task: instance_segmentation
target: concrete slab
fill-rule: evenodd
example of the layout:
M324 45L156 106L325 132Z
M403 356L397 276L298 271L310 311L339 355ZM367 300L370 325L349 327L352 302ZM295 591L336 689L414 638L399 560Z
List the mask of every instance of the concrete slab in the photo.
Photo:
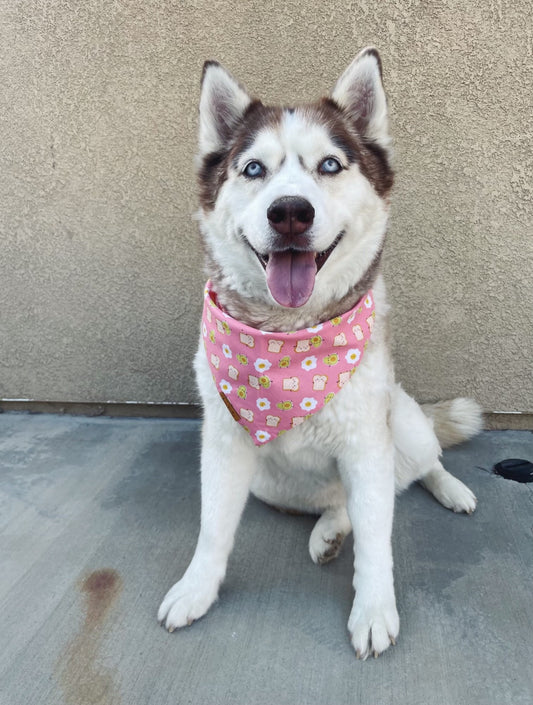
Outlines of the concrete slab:
M246 508L220 600L206 617L188 629L170 635L157 625L155 615L162 595L184 570L193 552L199 525L199 422L194 420L114 419L15 414L0 416L0 704L5 705L231 705L315 704L402 705L530 705L533 701L533 622L531 606L533 555L533 489L490 474L491 465L505 457L533 458L533 433L488 431L473 441L445 453L445 466L470 485L480 499L477 512L469 518L444 510L422 488L415 486L397 500L394 538L397 597L402 626L398 644L377 660L356 661L345 630L351 603L351 542L336 561L324 567L314 566L306 551L313 518L284 516L252 499Z

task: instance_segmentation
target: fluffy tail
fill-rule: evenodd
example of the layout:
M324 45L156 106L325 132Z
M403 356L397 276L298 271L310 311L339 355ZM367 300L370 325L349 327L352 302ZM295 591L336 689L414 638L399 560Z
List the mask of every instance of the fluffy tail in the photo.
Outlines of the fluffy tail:
M482 409L474 400L467 398L454 398L456 399L430 404L423 404L422 409L427 416L433 420L435 432L442 448L448 447L466 440L474 436L483 429Z

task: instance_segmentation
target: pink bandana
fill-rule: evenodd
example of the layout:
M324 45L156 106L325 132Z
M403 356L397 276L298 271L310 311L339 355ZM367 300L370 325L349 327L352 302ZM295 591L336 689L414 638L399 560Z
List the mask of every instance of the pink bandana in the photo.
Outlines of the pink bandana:
M269 332L250 327L232 318L218 307L215 293L208 282L206 287L202 323L202 333L207 356L217 389L231 414L250 434L254 443L259 446L298 425L329 402L344 385L355 371L371 336L375 313L371 290L351 310L333 319L309 328L289 333Z

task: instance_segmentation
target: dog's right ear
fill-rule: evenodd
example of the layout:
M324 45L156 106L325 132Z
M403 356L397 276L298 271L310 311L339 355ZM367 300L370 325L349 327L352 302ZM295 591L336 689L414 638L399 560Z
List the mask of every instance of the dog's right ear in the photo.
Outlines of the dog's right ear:
M199 148L201 155L219 151L225 146L230 139L235 128L251 101L247 93L233 77L217 61L206 61L203 70L200 104Z

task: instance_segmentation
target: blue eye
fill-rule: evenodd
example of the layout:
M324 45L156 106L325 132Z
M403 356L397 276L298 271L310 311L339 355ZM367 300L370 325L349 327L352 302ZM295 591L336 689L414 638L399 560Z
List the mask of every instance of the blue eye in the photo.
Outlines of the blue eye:
M337 159L332 157L328 157L321 162L318 168L318 171L323 174L335 174L341 171L342 167L340 163Z
M250 161L246 166L243 171L244 175L250 178L259 178L264 176L266 170L260 162L256 161Z

